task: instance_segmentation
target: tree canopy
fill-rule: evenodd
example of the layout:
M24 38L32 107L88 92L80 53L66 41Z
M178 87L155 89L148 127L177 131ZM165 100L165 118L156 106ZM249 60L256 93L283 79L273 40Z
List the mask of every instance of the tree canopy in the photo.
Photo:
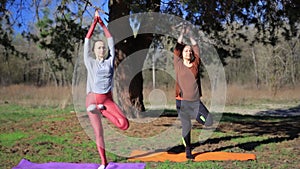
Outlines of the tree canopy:
M204 32L213 38L218 40L223 47L219 47L221 57L232 56L237 49L225 48L231 45L230 39L242 38L247 41L247 36L238 32L234 32L230 37L226 37L224 31L227 31L226 27L232 27L234 23L239 23L239 30L246 26L252 26L257 29L257 33L254 39L249 42L252 46L256 41L274 45L278 42L278 37L280 33L287 39L297 36L299 27L300 9L300 2L296 0L220 0L213 1L199 0L188 1L184 0L179 1L173 0L151 0L147 1L135 0L125 0L121 1L110 1L110 6L116 3L127 8L122 8L124 14L153 11L171 14L182 17L188 21L198 26ZM30 37L40 41L40 46L55 51L59 46L60 38L65 39L70 39L74 38L81 39L77 36L82 34L86 28L82 26L82 20L83 14L89 11L87 0L59 0L53 1L43 0L36 0L32 1L26 0L15 1L11 0L2 0L0 8L0 20L1 24L0 31L1 44L5 52L16 52L16 54L20 54L11 43L14 36L18 32L13 28L22 27L28 27L23 32L33 34L29 28L33 23L24 22L23 18L26 18L29 12L35 13L30 15L38 28L40 33ZM72 49L70 43L65 43L65 48L62 49L60 53L55 52L57 56ZM51 36L52 41L46 44L44 40L47 36ZM101 7L103 7L102 1L90 1ZM65 55L67 61L71 61L70 55ZM50 18L45 11L52 12ZM108 12L114 13L116 9L112 9ZM223 56L221 52L225 52Z

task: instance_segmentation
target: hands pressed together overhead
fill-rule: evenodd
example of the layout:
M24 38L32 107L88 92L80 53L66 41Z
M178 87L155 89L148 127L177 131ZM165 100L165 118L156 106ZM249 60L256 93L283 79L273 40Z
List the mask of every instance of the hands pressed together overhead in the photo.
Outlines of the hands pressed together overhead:
M184 35L188 36L190 40L192 45L196 45L197 43L194 36L195 36L193 32L193 30L191 30L191 26L189 25L185 25L187 24L182 23L180 33L178 40L179 43L183 43L183 37Z
M181 34L185 34L190 35L191 31L190 30L190 26L188 25L182 24L181 29Z
M100 23L101 26L104 24L101 18L97 9L96 10L94 16L94 22L96 22Z
M89 39L92 35L94 30L97 23L99 23L103 29L105 34L107 38L110 37L111 37L111 35L108 30L104 23L99 14L98 9L96 9L94 16L94 21L91 26L86 36L86 38L88 38Z

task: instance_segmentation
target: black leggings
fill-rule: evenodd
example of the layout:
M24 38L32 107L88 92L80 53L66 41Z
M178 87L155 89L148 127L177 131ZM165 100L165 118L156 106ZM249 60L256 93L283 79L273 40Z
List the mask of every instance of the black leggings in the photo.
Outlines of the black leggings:
M181 121L182 127L182 135L183 137L187 136L190 131L192 126L191 124L191 120L194 119L200 123L206 126L211 126L213 123L213 119L211 115L208 110L202 102L201 100L197 101L196 101L176 100L176 106L179 117Z

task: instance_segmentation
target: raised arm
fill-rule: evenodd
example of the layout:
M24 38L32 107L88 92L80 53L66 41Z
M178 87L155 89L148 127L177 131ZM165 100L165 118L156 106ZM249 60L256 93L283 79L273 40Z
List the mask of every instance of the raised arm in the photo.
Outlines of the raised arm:
M99 17L98 16L98 21L102 28L106 37L107 38L111 38L112 37L108 29L104 23L103 22L101 18Z
M197 56L200 60L200 49L197 42L192 35L191 37L190 35L190 39L192 46L192 48L194 52L195 57L197 58Z
M94 20L89 29L88 32L85 37L84 46L84 62L87 68L90 68L91 66L91 62L88 60L92 60L90 45L90 39L93 33L99 19L100 18L98 12L96 11L95 13Z
M93 33L97 23L99 21L100 17L98 12L96 11L95 13L94 20L89 29L88 33L86 34L86 38L89 39L90 39Z
M185 32L185 29L183 24L182 26L179 37L178 38L177 43L182 44L183 42L183 36Z
M98 21L102 28L104 32L105 36L107 39L108 46L110 53L110 54L112 57L112 62L113 64L113 60L115 55L114 51L115 53L114 43L113 38L107 27L103 22L101 18L99 16Z
M194 54L197 59L199 58L199 62L200 60L200 49L196 40L195 41L195 36L193 32L191 31L190 27L187 27L186 29L186 33L189 37L191 43L192 49L193 47Z
M184 26L182 26L180 34L177 40L177 43L174 50L174 56L175 56L179 57L182 51L184 46L183 41L183 36L185 31Z

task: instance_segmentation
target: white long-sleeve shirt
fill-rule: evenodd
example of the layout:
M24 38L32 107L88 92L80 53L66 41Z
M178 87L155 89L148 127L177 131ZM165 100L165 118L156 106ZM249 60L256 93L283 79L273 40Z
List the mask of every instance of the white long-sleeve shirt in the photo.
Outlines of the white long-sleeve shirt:
M108 57L104 60L101 61L94 58L92 52L90 43L90 39L86 38L85 37L84 50L84 62L88 73L87 76L87 81L86 92L88 93L92 92L93 93L104 94L110 92L112 89L113 84L114 62L115 55L114 52L114 42L112 37L108 37L107 40L109 51Z

